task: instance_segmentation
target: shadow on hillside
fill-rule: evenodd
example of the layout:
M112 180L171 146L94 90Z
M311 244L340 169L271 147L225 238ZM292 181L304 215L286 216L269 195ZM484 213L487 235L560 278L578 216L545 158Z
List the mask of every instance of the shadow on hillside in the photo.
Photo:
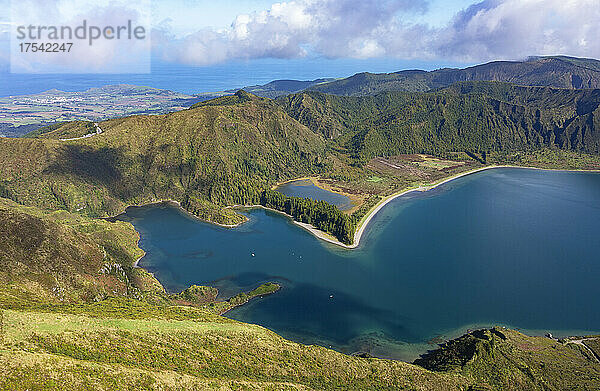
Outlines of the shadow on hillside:
M99 184L108 189L112 193L116 195L123 196L125 191L124 185L121 183L122 175L118 168L120 164L124 161L124 157L123 153L113 148L105 147L98 149L83 145L67 145L59 150L53 164L49 166L44 170L44 174L71 177L75 176L86 182L94 184Z

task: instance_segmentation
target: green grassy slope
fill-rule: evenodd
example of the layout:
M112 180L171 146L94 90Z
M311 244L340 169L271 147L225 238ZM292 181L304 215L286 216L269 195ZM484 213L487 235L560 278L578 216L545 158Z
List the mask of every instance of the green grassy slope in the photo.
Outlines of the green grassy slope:
M199 389L210 385L227 389L261 389L270 385L272 389L345 389L349 390L386 389L455 390L470 383L461 375L435 373L407 363L350 357L320 347L300 345L286 340L259 326L249 325L220 318L212 320L184 319L140 319L93 317L56 313L46 313L3 310L3 342L0 355L1 369L0 387L24 389L35 385L43 374L47 384L59 389L82 389L89 382L99 389L123 389L132 382L141 389L154 388L171 383L172 388L182 378ZM121 380L128 373L132 373L131 379L121 385L106 375L116 373Z
M360 73L350 77L310 87L309 90L330 94L352 96L377 94L386 91L424 92L449 86L457 82L468 81L499 81L528 86L543 86L572 89L589 88L600 88L600 61L591 59L558 56L550 57L537 57L524 61L497 61L462 69L441 69L429 72L416 70L410 70L384 74Z
M40 309L2 310L2 326L0 346L0 386L4 389L47 389L127 389L134 386L140 389L185 389L192 386L198 389L266 389L363 390L382 389L439 390L540 390L595 389L600 383L600 364L590 358L576 345L562 343L542 337L531 337L503 328L473 332L448 343L416 365L394 361L346 356L318 346L305 346L288 341L259 326L249 325L206 313L199 309L149 304L131 299L109 299L97 304L52 306Z
M101 300L109 296L141 297L147 292L162 292L162 287L151 275L132 265L145 253L137 247L138 235L131 225L122 222L110 223L100 220L91 220L62 211L52 212L22 206L0 197L0 301L5 304L24 305L34 302L53 303Z
M254 189L267 188L274 182L321 171L325 157L325 145L322 138L291 118L280 108L271 101L240 92L234 96L222 98L200 104L191 109L165 115L149 116L135 116L101 122L102 134L81 140L62 142L58 138L77 137L81 132L76 123L67 124L44 134L43 138L27 139L0 139L0 195L24 204L75 211L91 216L106 216L121 212L126 205L144 203L164 199L172 199L182 203L201 217L220 223L239 223L243 218L222 206L245 202L248 193Z
M539 390L594 389L600 385L600 365L588 356L576 345L562 343L542 337L529 337L514 331L503 329L477 331L450 342L417 365L394 361L347 356L321 347L300 345L286 340L259 326L244 324L191 308L158 306L129 299L110 299L94 305L60 306L41 311L37 309L2 310L2 328L0 346L0 387L4 389L131 389L250 389L379 390L405 389L414 390Z
M72 122L59 123L41 128L33 132L29 133L24 136L31 138L36 137L54 139L59 139L63 138L65 139L82 137L96 132L96 130L93 122L85 121L70 121Z

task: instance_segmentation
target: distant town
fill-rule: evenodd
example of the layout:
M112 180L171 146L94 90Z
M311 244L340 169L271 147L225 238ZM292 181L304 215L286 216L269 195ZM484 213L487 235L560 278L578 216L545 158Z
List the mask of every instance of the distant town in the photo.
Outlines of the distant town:
M19 136L43 126L58 122L77 120L99 121L110 118L134 114L162 114L187 108L202 98L170 91L147 87L128 85L111 85L98 88L92 88L82 92L63 92L55 89L36 94L5 97L0 97L0 137L12 137Z

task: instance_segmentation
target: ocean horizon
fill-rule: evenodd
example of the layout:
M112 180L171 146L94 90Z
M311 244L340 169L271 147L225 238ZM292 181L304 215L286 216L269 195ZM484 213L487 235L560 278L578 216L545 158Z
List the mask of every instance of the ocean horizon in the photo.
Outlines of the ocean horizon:
M272 59L264 59L248 61L237 61L211 66L194 66L169 63L154 59L152 63L152 72L147 74L24 74L9 73L7 69L0 72L0 97L40 93L52 89L71 92L82 91L95 87L118 84L129 84L169 90L190 95L208 92L214 92L254 85L265 84L271 81L283 79L304 80L312 80L320 78L336 78L347 77L361 72L382 73L389 73L407 69L433 70L443 67L462 67L469 64L450 62L405 61L396 59L361 60L353 59L300 59L294 60Z

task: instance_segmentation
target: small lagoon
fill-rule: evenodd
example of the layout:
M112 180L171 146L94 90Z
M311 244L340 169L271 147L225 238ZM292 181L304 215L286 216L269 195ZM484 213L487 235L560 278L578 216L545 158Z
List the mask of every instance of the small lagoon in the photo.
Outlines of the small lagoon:
M179 291L192 284L217 286L223 298L251 289L264 282L277 280L283 288L274 295L257 299L228 313L231 318L259 324L295 341L326 346L347 353L363 351L382 357L411 360L443 339L456 336L471 328L494 325L505 325L538 334L549 332L558 335L600 333L600 239L600 174L503 168L484 171L457 179L425 193L415 192L395 199L378 213L367 228L358 250L348 250L320 241L282 215L261 209L245 210L250 221L235 229L226 229L199 221L174 206L166 204L128 209L121 219L132 222L141 235L140 245L147 253L139 265L155 274L169 291Z
M314 185L310 179L302 179L285 183L277 187L276 190L288 196L305 198L309 198L315 200L325 201L333 205L337 206L340 210L344 211L352 209L353 205L351 199L344 195L325 190Z

